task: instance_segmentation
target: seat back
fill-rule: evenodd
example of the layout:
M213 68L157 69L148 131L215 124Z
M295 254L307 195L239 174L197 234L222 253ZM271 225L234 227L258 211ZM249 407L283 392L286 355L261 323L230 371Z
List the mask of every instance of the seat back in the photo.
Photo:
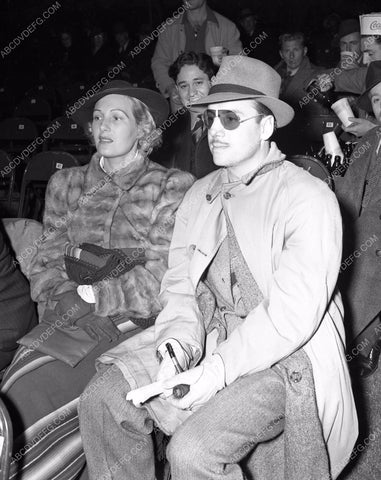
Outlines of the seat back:
M50 121L51 117L51 108L49 102L45 98L37 96L33 96L22 99L21 101L16 107L15 112L15 116L20 117L26 117L31 119L37 123L46 124Z
M10 205L14 187L15 177L15 169L10 166L11 159L5 151L0 150L0 186L6 190L6 197L8 206Z
M331 190L334 190L334 185L333 180L330 174L325 166L318 160L313 157L302 155L294 155L287 157L287 160L302 168L307 171L314 176L325 182Z
M71 153L75 155L85 155L87 159L91 152L91 146L89 140L81 126L74 122L71 118L67 118L66 116L61 116L52 121L52 124L58 124L61 126L51 134L49 138L49 148L53 150L59 150Z
M7 118L0 122L0 148L4 148L8 152L20 152L32 142L35 140L38 135L38 131L36 126L33 121L27 118L19 117L14 117L12 118Z
M8 411L4 403L0 397L0 480L9 480L9 471L12 452L13 442L13 434L12 425Z
M40 205L34 207L35 214L31 217L37 220L41 220L44 203L44 197L47 183L52 175L58 170L65 168L75 167L80 165L76 158L72 155L66 152L46 151L48 152L41 152L31 158L25 168L21 185L20 202L18 212L18 217L28 217L27 213L27 190L32 188L33 192L32 200L40 202Z

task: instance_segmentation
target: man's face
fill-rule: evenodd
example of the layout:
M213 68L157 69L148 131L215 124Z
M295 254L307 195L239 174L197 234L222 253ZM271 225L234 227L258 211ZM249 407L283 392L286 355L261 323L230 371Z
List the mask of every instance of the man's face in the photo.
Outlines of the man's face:
M187 106L191 103L206 96L209 92L211 85L208 75L204 72L196 65L185 65L181 68L177 78L177 87L180 98L183 105Z
M355 58L359 58L361 54L361 37L360 32L354 32L349 34L342 37L341 36L340 43L340 51L343 52L354 52L357 54Z
M367 64L377 60L381 60L381 44L377 42L374 36L366 36L361 38L361 46L364 56L364 63Z
M290 40L284 42L280 53L281 58L284 60L288 68L292 70L299 68L307 52L307 48L303 46L301 40Z
M239 22L244 30L247 34L252 34L250 33L254 32L256 25L256 21L254 16L252 15L250 15L245 17Z
M375 118L379 121L381 121L381 82L374 87L370 90L369 95L372 106L373 111Z
M244 174L249 172L255 168L256 164L255 155L259 150L261 142L261 117L252 118L239 124L237 128L233 130L228 130L224 128L219 117L216 116L211 127L208 131L208 139L214 162L217 166L224 167L233 167L233 170ZM229 110L235 113L242 120L258 115L251 99L218 103L209 105L207 109L216 112L222 110Z
M61 41L62 45L66 48L70 48L72 45L72 39L70 34L66 33L62 33L61 36Z

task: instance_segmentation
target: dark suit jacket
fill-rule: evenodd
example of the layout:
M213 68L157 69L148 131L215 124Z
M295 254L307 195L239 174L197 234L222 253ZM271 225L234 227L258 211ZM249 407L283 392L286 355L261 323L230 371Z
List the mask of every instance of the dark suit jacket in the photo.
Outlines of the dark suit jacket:
M359 334L373 319L381 310L381 127L376 127L362 137L351 156L350 165L344 177L334 182L342 213L344 225L343 248L343 261L341 266L340 287L344 300L346 327L350 340Z
M29 286L28 282L21 272L16 266L6 243L2 232L0 230L0 370L6 367L11 361L18 346L16 341L37 324L37 318L35 306L31 299Z
M213 162L213 158L208 145L207 132L204 132L200 139L195 145L193 142L191 132L191 117L189 112L181 113L184 110L179 110L177 119L164 131L163 138L163 147L158 154L160 158L159 161L155 156L154 159L168 168L177 168L192 173L197 178L201 178L218 168Z

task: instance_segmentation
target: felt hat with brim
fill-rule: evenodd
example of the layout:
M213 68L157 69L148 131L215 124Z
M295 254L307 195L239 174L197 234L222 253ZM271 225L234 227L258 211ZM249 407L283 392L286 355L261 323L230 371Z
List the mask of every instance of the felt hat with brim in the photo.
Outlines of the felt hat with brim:
M374 61L369 64L367 71L365 83L365 90L361 96L358 99L357 103L359 107L368 112L372 112L372 105L369 97L369 93L371 89L381 82L381 60L379 61Z
M341 22L339 26L338 35L339 39L350 34L358 32L360 35L360 23L358 19L346 19Z
M223 57L221 65L208 95L198 100L191 104L190 109L197 112L202 113L210 104L217 103L251 99L255 99L270 109L276 120L278 127L282 127L290 123L294 116L294 112L293 108L283 101L279 99L279 94L281 82L281 77L274 69L262 61L252 58L240 55Z
M73 120L80 125L86 125L87 123L92 121L94 107L98 100L108 95L115 94L123 95L138 99L147 106L155 122L156 127L159 127L167 119L169 112L169 108L168 103L162 95L149 89L133 87L127 82L122 80L114 80L109 82L100 90L89 98L82 97L79 101L82 104L72 115Z

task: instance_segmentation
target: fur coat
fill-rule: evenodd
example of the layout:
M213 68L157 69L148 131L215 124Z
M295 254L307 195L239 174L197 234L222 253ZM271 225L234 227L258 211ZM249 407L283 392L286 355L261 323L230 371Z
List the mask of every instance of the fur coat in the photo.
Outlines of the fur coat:
M79 244L85 242L91 243L107 248L144 248L147 259L146 265L137 265L133 269L117 278L111 278L94 289L96 298L95 313L100 316L123 314L134 317L147 318L158 313L161 307L158 298L162 278L167 268L167 257L175 219L175 213L185 193L193 183L193 175L173 169L169 170L141 156L120 171L107 175L100 166L100 156L95 153L88 165L60 170L51 177L47 188L44 218L44 236L32 261L30 276L32 298L39 304L40 318L45 308L55 308L54 297L60 293L76 289L77 285L66 274L63 255L65 243Z

